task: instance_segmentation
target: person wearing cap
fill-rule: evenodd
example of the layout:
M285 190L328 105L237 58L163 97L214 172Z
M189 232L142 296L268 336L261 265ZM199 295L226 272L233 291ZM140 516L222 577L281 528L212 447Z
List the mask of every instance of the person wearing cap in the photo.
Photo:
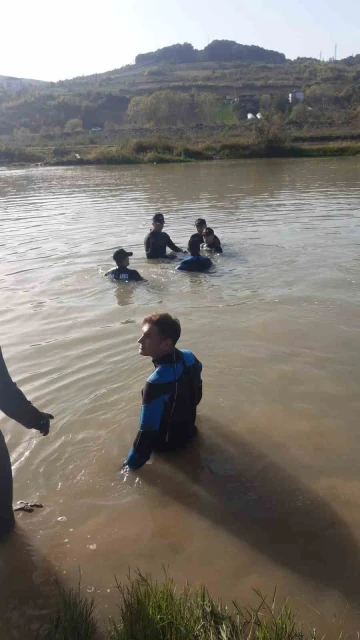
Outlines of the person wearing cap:
M223 252L219 238L215 235L213 229L207 226L203 235L204 244L203 242L202 248L209 251L212 251L219 254Z
M110 277L114 280L119 281L140 281L144 280L138 271L128 268L129 264L129 257L133 256L133 252L127 252L124 248L120 248L115 251L113 255L113 259L116 263L117 267L110 269L105 275Z
M149 233L145 238L144 245L147 259L152 259L170 258L174 257L166 254L166 247L177 253L182 251L182 249L175 245L168 234L163 231L163 229L165 222L163 214L158 213L153 216L152 223L152 228Z
M50 420L54 418L51 414L40 411L29 401L11 378L6 365L0 347L0 409L5 415L19 423L28 429L34 429L40 432L44 436L48 435L50 428ZM4 437L0 430L0 540L9 534L14 529L15 523L14 515L12 506L13 492L13 483L10 457Z
M191 236L190 241L192 238L196 238L200 241L200 246L203 242L203 235L207 225L206 224L206 220L201 218L199 218L195 221L195 225L197 232L198 233L195 233Z
M200 241L195 233L190 239L188 245L188 249L190 256L182 261L175 269L179 270L195 272L204 271L210 268L213 264L211 260L207 257L200 254Z

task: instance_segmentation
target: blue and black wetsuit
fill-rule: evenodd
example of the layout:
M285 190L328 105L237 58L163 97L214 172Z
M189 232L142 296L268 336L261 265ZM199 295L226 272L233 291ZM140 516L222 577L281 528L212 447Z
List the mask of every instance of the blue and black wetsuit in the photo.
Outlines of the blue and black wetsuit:
M155 370L149 378L142 392L142 407L138 434L130 451L125 463L131 469L137 469L143 466L148 460L153 450L162 451L177 449L186 445L195 434L196 408L202 397L202 381L201 377L202 365L191 351L174 349L174 352L154 362Z
M192 256L185 259L181 261L181 263L175 268L178 270L196 272L204 271L210 268L213 264L209 257L199 255L197 256Z

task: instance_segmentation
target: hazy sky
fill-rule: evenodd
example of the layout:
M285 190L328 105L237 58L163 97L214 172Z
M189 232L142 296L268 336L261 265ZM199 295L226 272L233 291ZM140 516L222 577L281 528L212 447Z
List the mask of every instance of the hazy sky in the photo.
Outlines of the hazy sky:
M2 0L0 8L0 75L9 75L48 80L55 80L114 69L134 61L136 54L149 51L178 42L189 42L200 49L213 39L232 39L244 44L254 44L283 52L287 57L308 56L318 57L321 50L325 59L333 55L335 42L338 44L338 57L343 57L360 52L360 0L96 0Z

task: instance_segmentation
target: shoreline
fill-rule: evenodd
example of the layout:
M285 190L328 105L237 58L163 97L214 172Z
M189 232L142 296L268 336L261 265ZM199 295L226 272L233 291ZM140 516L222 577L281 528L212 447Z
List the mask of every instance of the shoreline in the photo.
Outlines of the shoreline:
M203 143L186 144L169 139L147 140L132 139L118 145L98 145L63 147L56 146L36 147L20 147L9 145L0 149L0 166L4 168L38 166L79 166L182 163L204 161L244 159L299 158L350 157L360 157L360 142L343 142L284 144L263 146L250 144L242 141L234 140L229 140L218 142L211 141Z

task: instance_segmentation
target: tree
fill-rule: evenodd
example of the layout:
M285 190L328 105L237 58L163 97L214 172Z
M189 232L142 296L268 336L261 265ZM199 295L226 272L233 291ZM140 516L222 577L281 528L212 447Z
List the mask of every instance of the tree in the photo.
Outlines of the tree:
M69 134L73 133L82 132L83 130L82 121L78 118L74 118L72 119L67 121L66 125L65 126L64 132Z

